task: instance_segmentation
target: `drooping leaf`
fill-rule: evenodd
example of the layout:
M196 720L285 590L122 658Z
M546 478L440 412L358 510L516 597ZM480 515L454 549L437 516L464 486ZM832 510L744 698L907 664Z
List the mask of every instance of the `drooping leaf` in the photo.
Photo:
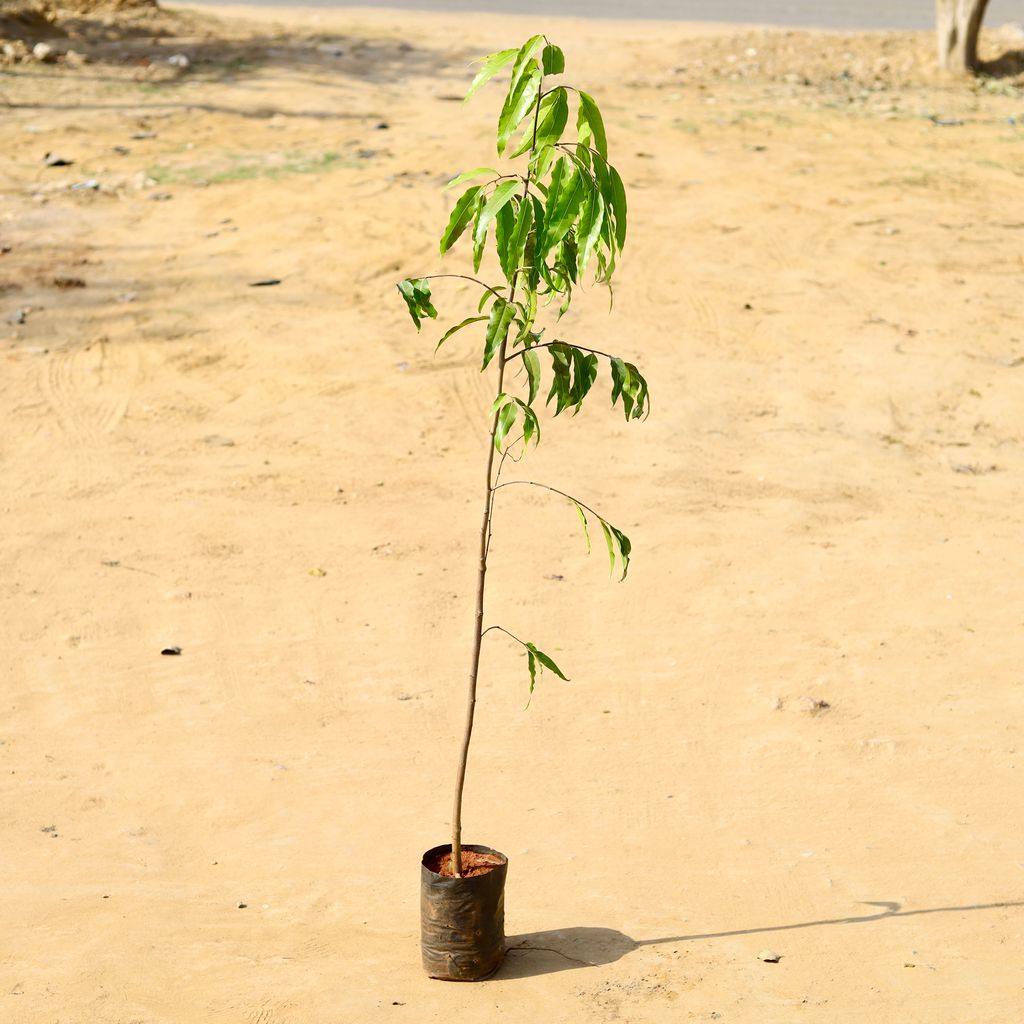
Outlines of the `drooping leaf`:
M506 338L509 327L515 317L516 309L515 305L508 303L504 298L498 297L494 301L489 314L485 340L485 347L482 370L486 368Z
M498 72L514 60L519 51L516 47L494 53L482 58L482 65L465 96L464 102L469 100L477 90Z
M571 400L575 406L575 411L578 412L585 398L596 380L598 369L597 357L591 353L584 353L580 349L573 347L571 351L573 367L573 380L571 392Z
M527 643L526 647L536 658L538 662L542 667L547 669L564 681L569 681L562 671L548 655L541 651L533 643Z
M530 165L531 172L535 181L540 182L548 175L558 151L551 145L538 145L533 155Z
M532 650L527 649L528 663L528 668L530 681L529 688L529 696L531 700L535 688L536 680L536 657ZM529 699L527 706L529 706Z
M460 323L448 329L440 339L435 349L435 353L451 337L459 331L470 325L487 320L488 316L475 316L465 319Z
M516 55L509 87L509 95L515 92L526 77L535 69L539 72L539 68L533 58L545 43L542 35L535 35L526 41L518 51Z
M534 211L533 202L525 201L519 205L516 215L515 227L508 248L508 254L509 262L513 272L529 262L526 258L526 249L533 223ZM507 279L511 282L511 276L507 274ZM527 319L533 319L528 314Z
M597 104L590 95L581 91L579 95L578 127L579 135L579 141L584 144L588 144L587 139L592 140L592 144L603 159L607 161L607 143L603 119Z
M541 367L538 355L535 351L529 350L523 353L522 357L528 380L528 395L527 404L532 405L538 394L541 380Z
M498 176L499 172L493 168L481 167L461 173L452 179L445 185L443 190L448 190L474 178L487 174L491 174Z
M520 81L514 91L510 91L499 117L497 139L497 151L500 156L504 153L509 139L521 122L532 109L537 98L541 80L540 70L534 65Z
M523 426L524 448L529 446L531 439L535 444L539 444L540 436L540 429L539 422L535 413L531 407L527 404L516 398L516 403L523 415Z
M612 381L612 406L621 395L626 420L639 418L649 412L649 396L647 382L634 364L625 362L614 356L610 361Z
M560 342L550 344L548 350L552 360L552 384L546 401L549 405L555 399L555 416L559 415L567 407L572 404L572 386L570 346Z
M549 194L547 206L547 214L542 251L545 255L561 242L572 226L578 216L587 185L577 168L567 158L563 158L556 164L555 171L560 165L565 168L560 178L557 194L553 197Z
M553 44L549 44L544 47L542 55L542 66L545 75L555 75L564 73L565 65L565 60L563 51L557 46Z
M490 196L483 204L476 216L474 228L474 245L483 245L486 239L486 235L490 224L501 209L511 201L519 186L519 182L515 180L508 180L498 185Z
M495 428L494 444L496 449L500 451L502 444L509 432L516 418L517 410L515 403L510 401L500 409Z
M506 280L511 283L518 264L513 250L512 243L516 220L514 201L501 206L494 218L496 245L500 264Z
M421 319L426 316L436 320L437 312L431 301L431 290L428 282L423 279L406 279L398 283L397 287L406 303L411 317L418 331L421 327Z
M620 175L613 166L607 165L611 188L611 205L614 213L616 230L616 238L619 250L623 249L627 231L627 205L625 189Z
M630 560L631 548L631 543L628 537L621 531L614 527L610 527L614 535L618 545L622 568L622 575L619 581L624 581L627 577Z
M605 537L610 561L610 573L614 574L615 566L615 547L614 540L610 525L604 519L599 519Z
M523 432L524 448L533 440L535 444L539 443L540 435L539 423L534 411L525 403L502 392L492 405L492 414L497 413L494 441L496 449L500 451L501 445L509 434L519 415L523 416Z
M472 186L463 193L456 203L447 226L440 240L440 251L442 255L447 252L464 231L472 219L476 208L477 198L481 191L481 186Z
M587 519L583 509L578 502L573 502L580 519L587 546L587 554L589 555L592 549L590 536Z
M511 158L515 158L533 147L539 149L544 146L552 146L559 141L568 119L568 102L565 87L558 87L545 95L541 101L537 119L537 130L535 139L532 123L525 126L522 138L514 150L509 154Z
M578 226L579 240L577 259L578 273L581 277L601 237L602 229L604 225L605 211L604 200L599 191L595 190L589 193L585 202Z

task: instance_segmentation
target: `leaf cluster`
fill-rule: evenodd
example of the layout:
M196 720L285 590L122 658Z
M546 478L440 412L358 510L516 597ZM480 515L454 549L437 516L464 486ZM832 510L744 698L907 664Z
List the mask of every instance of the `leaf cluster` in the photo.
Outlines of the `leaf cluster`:
M601 112L593 96L559 80L565 70L564 51L539 34L520 45L483 57L465 99L500 74L509 73L496 127L496 151L509 165L477 167L453 177L445 189L459 190L440 240L440 253L447 254L463 237L468 240L474 275L478 273L490 248L504 283L496 288L472 277L482 290L476 312L445 330L436 348L470 327L482 331L481 371L497 364L499 385L492 409L494 447L506 454L516 441L539 444L541 430L535 407L545 382L541 354L546 348L549 361L546 402L555 417L568 410L577 415L598 379L601 360L608 361L612 407L620 402L627 422L648 415L650 406L648 383L635 364L617 356L561 340L545 340L540 314L554 306L557 321L569 310L576 290L588 277L609 288L627 237L628 201L621 176L609 159L607 133ZM589 514L601 527L614 573L617 563L626 578L632 545L624 533L574 498L565 495L577 508L590 552ZM417 330L425 318L437 319L429 277L403 280L398 286ZM552 660L532 644L526 644L532 694L538 670L544 667L565 679ZM506 364L520 358L525 393L513 395L504 384Z

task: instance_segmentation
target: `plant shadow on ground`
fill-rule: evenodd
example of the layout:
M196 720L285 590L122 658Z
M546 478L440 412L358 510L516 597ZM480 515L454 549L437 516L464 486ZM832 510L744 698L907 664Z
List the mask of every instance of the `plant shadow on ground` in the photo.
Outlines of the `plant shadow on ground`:
M613 929L596 927L574 927L521 934L508 937L506 958L494 977L499 980L510 980L610 964L641 947L676 944L712 939L790 931L817 927L873 923L891 918L1024 907L1024 900L904 910L899 903L888 901L867 901L864 906L881 908L876 912L862 915L703 933L683 934L638 940Z

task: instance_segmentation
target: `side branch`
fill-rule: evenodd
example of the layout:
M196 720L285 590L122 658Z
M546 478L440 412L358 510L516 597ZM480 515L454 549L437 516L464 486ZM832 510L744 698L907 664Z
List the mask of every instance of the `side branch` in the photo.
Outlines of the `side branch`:
M516 642L520 644L523 648L528 650L528 644L503 627L498 625L492 625L484 630L481 635L482 637L488 635L486 634L492 631L499 631L505 634Z
M554 342L541 343L508 353L507 359L511 359L523 355L528 352L544 348L549 348L555 345L562 345L568 348L574 348L580 351L611 359L615 357L603 351L559 341L552 341Z
M549 491L558 495L574 503L593 515L597 520L608 521L593 509L573 496L552 486L529 480L515 480L497 484L492 489L492 491L515 485L522 485L535 487Z
M492 287L474 277L460 274L437 274L424 277L417 279L427 281L441 279L461 279L476 284L497 297L503 297L498 289Z

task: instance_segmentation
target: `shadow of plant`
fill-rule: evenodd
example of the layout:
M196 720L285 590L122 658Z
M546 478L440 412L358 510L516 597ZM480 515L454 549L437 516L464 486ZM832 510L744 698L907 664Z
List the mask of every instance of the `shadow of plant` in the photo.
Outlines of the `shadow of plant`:
M1024 907L1024 900L904 910L899 903L890 901L866 901L863 906L881 908L877 912L852 916L720 931L666 936L637 940L616 930L598 927L574 927L520 934L508 937L506 958L495 977L504 981L609 964L643 946L667 945L729 937L842 925L867 924L891 918L947 913L960 913Z

